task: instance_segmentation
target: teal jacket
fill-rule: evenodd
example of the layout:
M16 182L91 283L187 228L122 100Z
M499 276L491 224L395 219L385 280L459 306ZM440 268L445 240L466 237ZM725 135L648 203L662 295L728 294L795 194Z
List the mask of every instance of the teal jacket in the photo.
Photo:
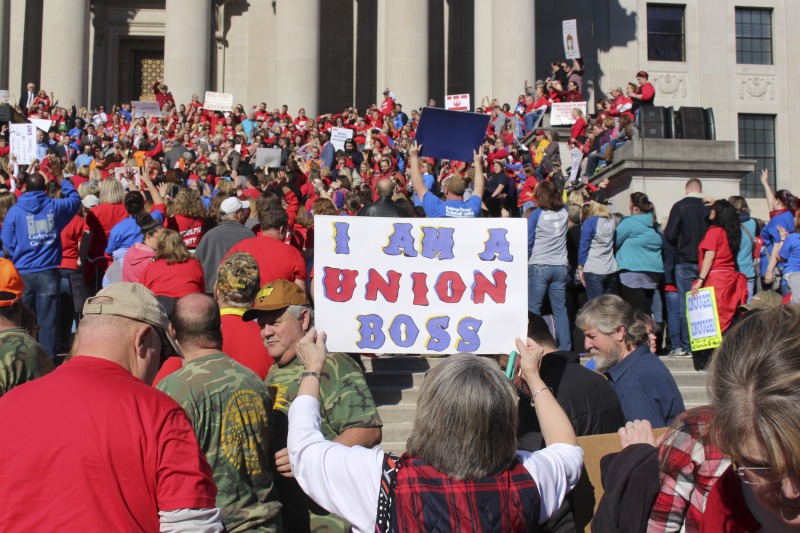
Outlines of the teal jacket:
M662 238L660 232L655 228L652 213L626 216L619 224L616 229L615 236L616 260L620 271L647 272L664 273L662 250Z

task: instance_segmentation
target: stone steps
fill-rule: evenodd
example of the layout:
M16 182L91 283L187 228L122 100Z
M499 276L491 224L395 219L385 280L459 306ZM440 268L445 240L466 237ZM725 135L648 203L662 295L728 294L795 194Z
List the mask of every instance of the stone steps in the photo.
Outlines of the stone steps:
M423 382L426 371L444 361L443 357L396 356L383 356L378 358L362 358L366 373L366 381L371 390L384 424L381 448L399 454L405 450L407 440L412 428L420 386ZM708 404L708 397L706 386L707 374L695 371L692 359L679 357L660 357L675 378L687 408Z

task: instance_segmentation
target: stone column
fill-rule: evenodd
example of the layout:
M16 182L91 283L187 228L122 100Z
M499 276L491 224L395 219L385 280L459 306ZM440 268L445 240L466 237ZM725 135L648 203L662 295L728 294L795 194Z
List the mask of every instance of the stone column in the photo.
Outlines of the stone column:
M277 72L276 89L276 100L267 104L272 108L287 105L291 116L296 116L299 108L305 108L307 116L315 117L318 113L319 97L319 60L320 0L278 0L276 8L277 19L275 60Z
M534 2L530 0L493 0L492 37L492 68L493 92L489 98L497 98L501 105L505 102L515 106L518 95L523 93L525 79L534 84L535 68L535 17Z
M379 19L378 23L383 24L384 48L383 58L379 56L378 62L384 62L384 86L377 86L378 97L377 104L383 100L383 92L387 86L397 97L397 101L402 104L405 112L427 105L430 97L428 83L428 0L385 0L384 19ZM445 102L437 102L442 108Z
M0 0L0 89L5 90L10 89L9 84L9 59L10 37L10 18L11 14L10 7L10 0Z
M164 57L164 83L168 85L177 105L189 103L193 94L198 94L202 102L205 91L209 89L209 64L211 60L211 0L166 0L166 11Z
M485 95L491 98L494 90L492 80L492 49L493 11L492 0L475 0L474 5L474 81L474 89L475 93L472 97L472 106L475 110L480 104Z
M71 99L79 107L87 102L88 72L88 38L89 0L44 0L43 5L42 30L41 86L36 89L45 89L48 94L52 91L61 105L68 106ZM74 38L65 40L65 28Z

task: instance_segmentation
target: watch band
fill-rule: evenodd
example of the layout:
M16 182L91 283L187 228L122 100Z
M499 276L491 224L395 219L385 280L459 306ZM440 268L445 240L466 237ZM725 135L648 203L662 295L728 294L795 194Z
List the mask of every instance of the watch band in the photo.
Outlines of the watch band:
M305 377L312 376L316 378L321 384L321 379L320 375L316 372L311 371L307 371L300 374L300 378L299 379L298 384L302 382L302 381Z

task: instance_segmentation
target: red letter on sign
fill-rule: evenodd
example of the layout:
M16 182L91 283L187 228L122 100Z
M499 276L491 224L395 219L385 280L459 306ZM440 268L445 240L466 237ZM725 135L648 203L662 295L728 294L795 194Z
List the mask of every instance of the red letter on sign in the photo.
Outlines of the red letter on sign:
M374 301L377 299L377 293L380 292L386 301L392 303L396 303L398 298L399 284L401 274L395 271L389 271L387 274L388 282L382 278L380 274L375 269L370 269L368 273L368 281L366 287L366 299Z
M454 271L446 271L441 273L435 285L435 289L440 300L445 303L456 303L460 301L462 296L466 289L466 286L458 273Z
M474 271L474 283L472 287L472 299L473 303L479 304L483 303L487 294L497 303L505 303L507 286L506 287L507 273L501 270L496 270L492 273L494 280L494 284L490 283L484 274L478 271Z
M352 297L356 284L356 278L359 272L355 270L340 269L331 267L325 267L323 277L324 294L326 298L332 301L340 303L349 301Z

